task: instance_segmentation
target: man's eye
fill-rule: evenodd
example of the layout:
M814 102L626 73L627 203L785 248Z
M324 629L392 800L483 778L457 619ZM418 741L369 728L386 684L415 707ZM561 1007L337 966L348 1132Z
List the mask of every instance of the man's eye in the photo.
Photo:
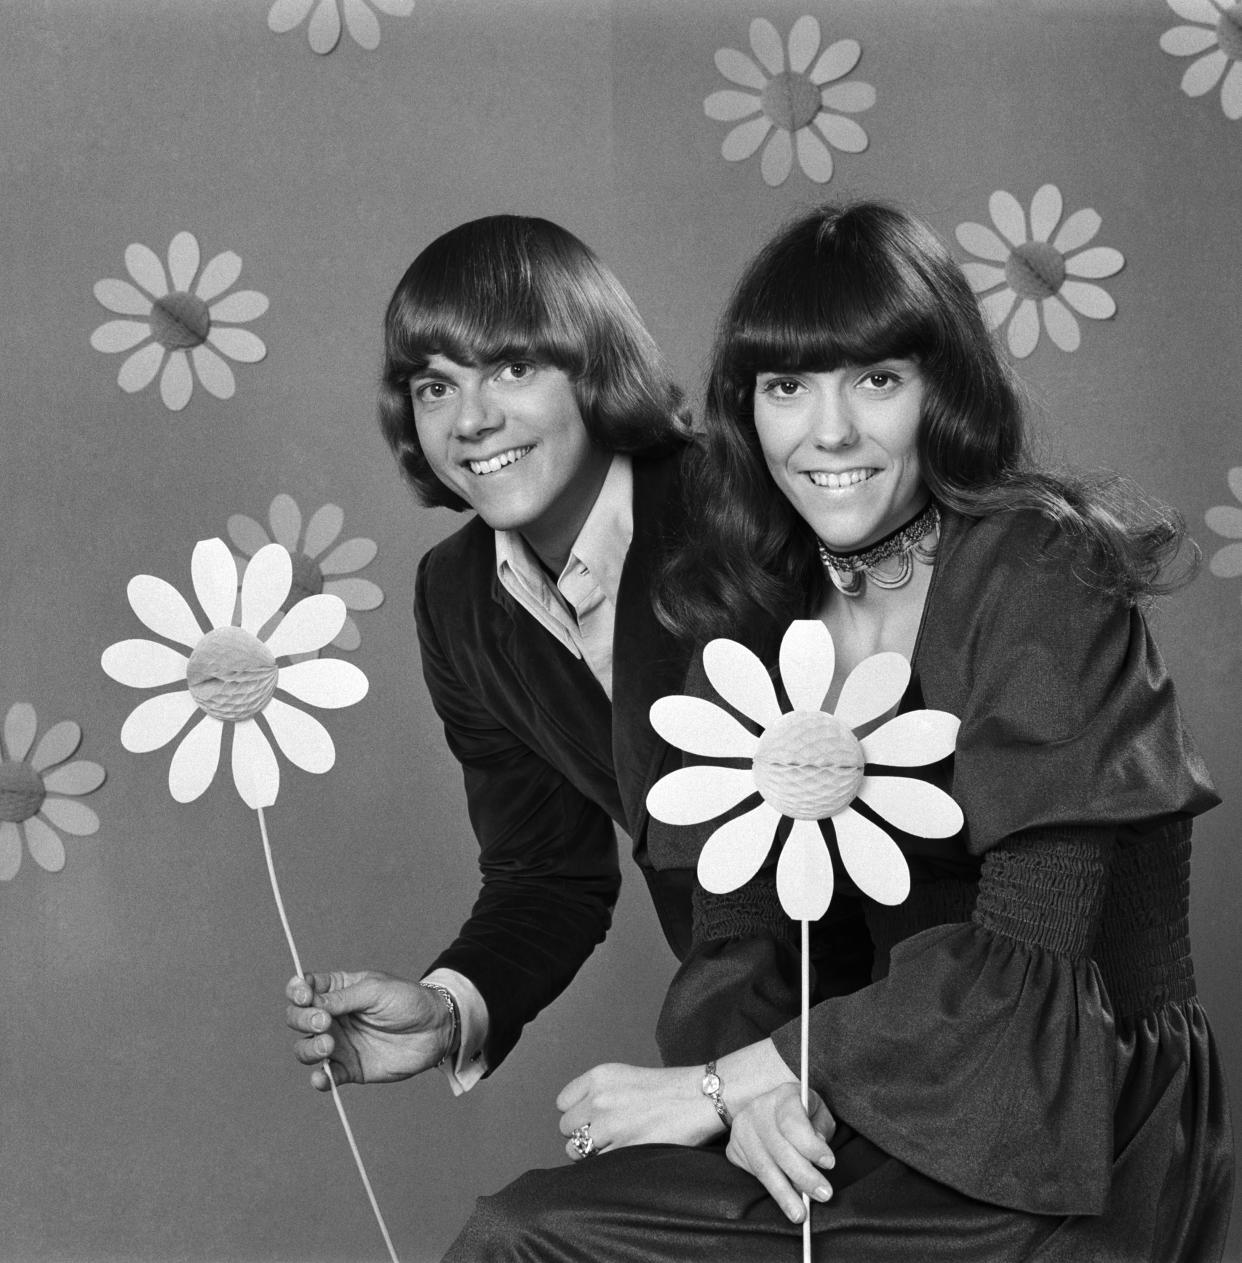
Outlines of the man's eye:
M501 375L512 380L525 380L534 372L534 366L528 362L519 362L508 364L502 371Z
M431 401L442 399L447 392L447 385L442 382L426 382L417 386L414 391L414 397L420 401Z

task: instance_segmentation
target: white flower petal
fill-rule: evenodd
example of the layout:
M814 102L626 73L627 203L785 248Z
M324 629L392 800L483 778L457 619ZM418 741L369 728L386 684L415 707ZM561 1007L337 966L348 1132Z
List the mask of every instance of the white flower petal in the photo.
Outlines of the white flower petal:
M212 321L231 323L244 323L257 318L266 312L270 304L268 297L260 292L253 290L242 290L228 295L210 307L209 312Z
M146 317L152 312L153 300L127 281L106 277L95 284L94 289L95 298L107 309L121 315Z
M996 329L1005 320L1017 299L1017 293L1010 288L1006 287L981 300L980 307L988 329Z
M63 843L58 834L45 822L37 816L32 816L23 822L28 848L32 857L39 866L50 872L57 872L64 868L65 854Z
M390 16L409 16L415 9L415 0L370 0L377 10Z
M1217 50L1193 62L1184 73L1181 83L1182 92L1191 97L1202 96L1211 90L1217 83L1225 72L1229 59L1223 51Z
M29 703L19 702L13 704L6 714L4 725L4 746L8 759L14 761L23 761L32 746L37 730L37 713Z
M749 32L752 49L757 59L769 75L777 75L785 70L784 52L780 35L776 28L768 19L756 18L751 23Z
M325 592L301 599L286 615L265 643L272 654L277 657L308 653L321 649L333 640L343 625L346 615L346 604L337 596Z
M263 711L264 718L281 750L294 765L309 773L322 774L331 769L335 761L335 747L329 732L316 718L273 697Z
M242 580L241 601L241 626L252 634L257 634L266 622L279 610L289 594L292 584L292 565L289 552L280 543L271 543L260 549L248 563ZM319 644L328 643L326 639Z
M234 374L227 364L206 343L191 348L190 354L194 367L203 386L213 397L223 400L231 399L235 392L236 386Z
M269 522L271 526L274 540L282 545L292 553L298 550L298 545L302 524L302 514L294 498L286 493L280 493L273 499L269 511Z
M1242 501L1242 466L1236 466L1227 471L1227 482L1230 489L1234 496L1240 501Z
M915 778L896 776L864 776L857 796L887 821L904 832L927 838L951 837L962 829L963 819L960 807L947 793L932 784Z
M816 18L810 15L804 15L795 22L788 37L789 67L792 72L800 74L807 69L819 48L821 36L820 27Z
M1096 247L1085 250L1066 259L1065 264L1067 274L1074 277L1099 279L1113 275L1124 267L1124 256L1118 251L1109 247Z
M324 584L324 592L338 597L343 600L348 610L369 610L377 607L383 602L384 594L377 584L363 578L328 579Z
M163 747L179 733L198 708L196 701L187 689L158 695L143 702L130 713L121 729L121 742L124 748L133 753L146 753Z
M270 30L279 34L293 29L303 21L310 10L314 0L275 0L268 12L267 22Z
M205 303L210 304L238 279L242 268L242 261L239 255L232 251L225 251L213 257L204 270L195 291L197 297Z
M1064 255L1079 249L1093 238L1099 230L1102 221L1097 211L1091 208L1083 208L1070 215L1061 227L1051 244Z
M858 62L862 52L861 45L854 39L842 39L831 44L820 56L809 76L812 82L818 86L839 79L850 72Z
M1206 510L1206 523L1213 532L1230 539L1242 539L1242 510L1232 506L1216 506Z
M213 779L218 766L223 728L222 721L204 713L202 718L180 742L171 760L169 772L169 789L175 801L183 803L194 801L204 793Z
M649 790L646 800L647 809L654 818L673 825L697 824L725 813L756 790L753 773L750 769L738 769L704 765L678 769L660 779Z
M17 824L3 819L0 823L0 881L10 881L20 869L23 848L22 837Z
M171 411L180 411L187 405L192 395L193 381L187 354L184 350L177 349L170 352L160 380L160 391L164 404Z
M835 647L827 627L818 619L801 619L791 622L782 639L779 652L779 667L782 684L794 710L820 711L832 680L835 668Z
M714 703L703 699L680 695L662 697L653 703L650 709L650 724L662 738L680 750L697 755L721 758L731 757L752 758L759 740L734 718Z
M719 827L708 839L700 853L697 866L698 882L710 893L726 893L741 887L758 872L770 850L781 814L765 802L761 802L759 806Z
M351 36L359 46L369 51L376 50L380 41L380 28L377 18L362 0L343 0L345 23Z
M1228 71L1222 85L1221 94L1221 101L1223 113L1231 120L1242 118L1242 62L1235 62Z
M1085 282L1065 280L1059 291L1059 296L1063 299L1079 313L1092 319L1108 319L1116 313L1116 304L1109 294L1099 286Z
M772 124L765 114L732 129L724 139L721 149L722 156L728 161L738 161L750 157L757 149L772 128Z
M213 325L207 336L207 341L221 353L236 361L244 363L255 363L261 361L267 354L266 344L254 334L247 330L228 326Z
M1081 339L1080 327L1075 317L1066 305L1057 296L1050 296L1041 303L1044 324L1051 340L1063 352L1072 352L1078 349Z
M168 582L156 576L142 574L132 577L127 586L127 596L134 613L150 631L193 649L204 634L189 604L179 591Z
M717 51L714 58L717 69L726 78L740 86L760 92L767 86L768 78L749 56L734 49L726 48Z
M147 322L125 320L109 321L95 329L91 334L90 343L93 348L104 353L120 353L131 349L151 336L151 328Z
M340 708L354 704L365 696L368 689L367 677L359 668L349 663L334 659L319 659L296 663L279 670L278 686L305 703L325 708Z
M1015 246L1023 244L1027 241L1027 234L1025 214L1021 205L1013 195L1004 190L998 190L989 197L989 210L994 223L1002 236Z
M312 50L318 54L325 55L331 52L339 40L341 32L341 23L335 0L320 0L311 18L308 28L308 37Z
M228 519L227 530L236 548L246 556L251 557L271 541L264 527L252 518L243 514L234 514Z
M1196 55L1217 44L1216 30L1208 27L1184 25L1172 28L1163 33L1159 41L1160 48L1167 53L1177 56Z
M772 187L782 184L792 169L793 147L790 133L782 129L775 129L768 140L761 158L761 172L765 183Z
M186 230L178 233L172 240L169 250L169 267L172 290L182 292L189 292L200 262L200 249L196 238Z
M966 262L961 265L962 269L973 291L979 293L986 291L1003 282L1006 277L1005 270L992 264L977 262Z
M261 730L255 720L251 718L234 724L231 757L231 768L235 786L244 803L252 809L271 806L277 801L280 784L280 770L275 754L267 737Z
M114 680L129 687L150 688L185 681L188 658L171 647L146 639L131 639L109 645L101 655L101 668Z
M836 718L850 728L856 728L881 716L898 705L908 686L911 670L908 660L898 652L883 652L868 656L852 670L843 685L834 713Z
M344 514L339 505L328 503L321 506L311 517L307 525L303 550L311 559L319 556L339 535L343 526ZM365 548L369 544L374 556L375 546L372 541L359 540L350 542ZM360 566L345 566L349 571ZM371 558L369 557L359 565L365 565ZM342 544L341 550L347 546Z
M859 124L848 118L828 113L820 113L814 120L815 126L833 146L843 152L856 153L864 151L869 143L867 133Z
M192 582L198 601L206 614L213 629L231 624L238 593L237 566L226 544L219 538L197 541L192 554L191 567Z
M1018 305L1008 331L1008 342L1011 353L1017 358L1025 358L1031 354L1038 342L1040 328L1037 307L1032 299L1024 299Z
M765 728L779 718L781 713L773 684L762 662L751 650L728 638L718 638L709 642L703 649L703 665L708 679L719 696L737 710Z
M165 357L165 349L159 342L153 342L133 353L122 365L117 378L119 387L128 393L134 393L146 387L154 379Z
M98 763L88 760L76 760L48 770L43 776L44 786L49 793L79 795L90 793L102 785L106 777L105 769Z
M354 651L361 645L361 636L357 624L351 617L347 616L341 630L331 643L335 647L345 651Z
M866 762L892 766L919 766L941 761L953 752L960 723L959 719L948 712L929 709L919 709L894 717L862 740L861 744Z
M1210 0L1167 0L1171 10L1180 17L1190 22L1208 23L1215 27L1220 17L1220 8Z
M890 906L901 904L910 892L910 875L908 865L900 848L886 832L851 808L847 807L832 818L842 863L854 882L864 894L879 903Z
M1210 560L1209 566L1210 572L1220 578L1230 579L1239 577L1242 573L1242 543L1234 543L1226 546L1217 551Z
M795 820L790 834L783 847L777 864L776 885L779 900L787 915L797 921L818 920L827 910L832 899L834 881L831 858L819 827L815 821Z
M876 101L876 90L873 85L862 81L852 81L828 86L821 92L821 102L824 108L848 113L863 112L873 107Z
M1055 184L1047 183L1039 188L1032 199L1031 208L1031 233L1033 241L1047 242L1061 218L1063 207L1063 200L1060 190Z
M98 831L100 824L98 815L89 807L72 799L48 796L43 802L40 813L52 824L64 832L74 836L88 836Z
M971 221L957 225L955 232L956 238L962 247L978 257L994 262L1004 264L1011 254L1011 248L988 226Z
M133 243L126 248L124 256L127 268L134 280L156 299L166 296L169 290L163 264L157 255L148 247L140 243Z
M35 747L29 761L34 770L40 773L69 758L78 748L81 742L82 734L80 726L72 720L64 720L54 725L46 731Z
M374 540L360 537L355 537L340 544L319 561L320 571L327 577L354 572L367 566L375 557L378 547ZM316 528L317 513L308 528L306 550L310 556L315 557L321 549L311 549L312 540L317 541L319 537ZM337 506L323 506L327 508Z
M761 98L752 94L734 90L720 90L709 95L704 101L704 111L706 116L715 120L731 122L750 116L761 108Z

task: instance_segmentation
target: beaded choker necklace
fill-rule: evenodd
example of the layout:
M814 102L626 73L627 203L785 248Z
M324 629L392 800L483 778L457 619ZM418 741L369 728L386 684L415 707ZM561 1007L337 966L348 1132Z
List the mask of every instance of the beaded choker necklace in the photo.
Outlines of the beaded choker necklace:
M908 583L912 576L914 559L929 566L935 558L940 522L939 508L933 500L911 520L870 546L853 552L839 553L830 551L822 541L817 541L820 558L827 575L835 587L846 597L857 597L863 592L865 579L882 589L897 589ZM896 567L885 565L897 558Z

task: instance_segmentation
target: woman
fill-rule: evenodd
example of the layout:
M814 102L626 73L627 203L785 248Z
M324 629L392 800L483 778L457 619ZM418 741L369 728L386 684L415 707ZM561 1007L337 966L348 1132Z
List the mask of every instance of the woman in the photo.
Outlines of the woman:
M1191 817L1216 803L1140 611L1182 540L1178 520L1111 481L1089 484L1028 468L1019 407L961 271L931 232L899 210L866 204L814 211L780 234L747 269L721 322L685 546L669 563L658 604L668 625L696 643L724 634L770 653L791 618L822 618L837 647L836 687L863 657L893 649L910 658L914 674L899 710L928 706L961 718L955 755L936 772L962 808L967 825L954 839L900 838L913 882L908 900L892 909L859 899L874 950L873 981L844 996L819 988L811 1016L811 1117L797 1103L798 1025L789 976L788 928L763 876L732 896L697 898L695 941L667 998L659 1035L666 1061L712 1060L668 1070L600 1066L568 1085L558 1101L571 1153L590 1158L560 1172L532 1172L481 1206L451 1259L764 1260L795 1256L801 1193L812 1195L817 1260L1218 1260L1228 1224L1233 1148L1220 1068L1194 985L1186 922ZM706 832L650 825L649 852L657 868L692 867ZM692 668L686 691L711 695L701 667ZM764 1022L771 1037L739 1042Z

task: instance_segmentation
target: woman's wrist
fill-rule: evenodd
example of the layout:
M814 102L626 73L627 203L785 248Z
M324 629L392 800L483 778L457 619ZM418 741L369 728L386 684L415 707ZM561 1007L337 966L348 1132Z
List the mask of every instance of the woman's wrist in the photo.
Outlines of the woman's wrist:
M784 1083L797 1082L797 1077L789 1068L769 1038L718 1058L716 1065L716 1074L720 1081L722 1102L734 1118L754 1100Z

